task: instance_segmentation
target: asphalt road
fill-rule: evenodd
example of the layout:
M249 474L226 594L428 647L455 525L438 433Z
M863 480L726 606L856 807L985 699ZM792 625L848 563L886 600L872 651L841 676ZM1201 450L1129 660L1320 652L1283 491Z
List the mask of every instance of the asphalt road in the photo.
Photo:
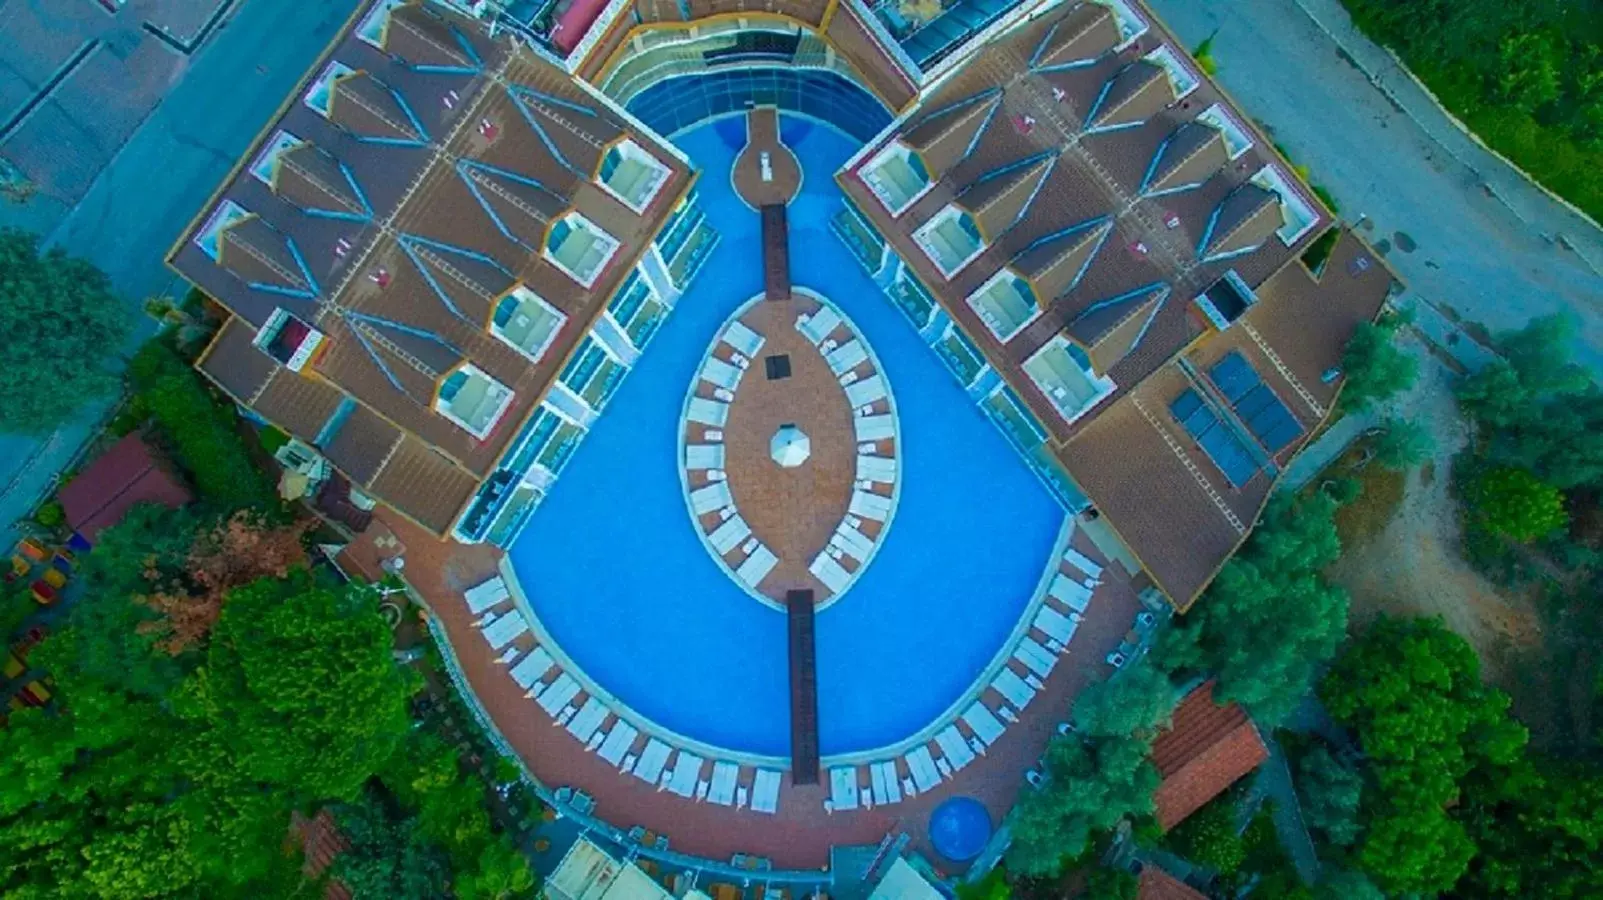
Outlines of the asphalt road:
M297 0L243 0L233 15L191 59L185 73L47 240L96 263L136 309L147 296L183 290L183 284L164 267L163 258L170 247L354 9L355 0L308 3ZM0 531L25 514L87 438L102 411L86 410L78 422L45 439L0 435Z
M1576 357L1603 373L1603 278L1593 266L1603 266L1603 234L1520 179L1515 172L1460 133L1384 52L1353 29L1338 0L1146 0L1190 49L1217 31L1212 50L1223 87L1287 149L1294 162L1310 167L1312 180L1332 191L1347 221L1367 217L1365 236L1383 252L1416 293L1495 330L1519 327L1532 316L1570 309L1581 321ZM1573 244L1574 250L1563 248L1557 236Z

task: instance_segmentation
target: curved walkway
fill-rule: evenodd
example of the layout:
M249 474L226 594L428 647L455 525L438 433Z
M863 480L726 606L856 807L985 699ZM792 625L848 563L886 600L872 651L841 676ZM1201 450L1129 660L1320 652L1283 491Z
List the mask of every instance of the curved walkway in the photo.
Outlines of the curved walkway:
M1337 0L1147 0L1189 48L1217 32L1213 47L1219 80L1317 182L1332 191L1347 221L1365 220L1366 236L1420 295L1496 330L1519 327L1531 317L1569 309L1582 319L1576 357L1598 373L1603 367L1603 234L1537 188L1458 129L1386 52L1356 30ZM1577 249L1573 253L1558 242L1560 235Z

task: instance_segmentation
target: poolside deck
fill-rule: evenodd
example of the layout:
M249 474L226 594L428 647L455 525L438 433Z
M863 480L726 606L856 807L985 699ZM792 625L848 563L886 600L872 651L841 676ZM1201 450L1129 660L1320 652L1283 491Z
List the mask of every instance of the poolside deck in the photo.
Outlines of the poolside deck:
M934 857L927 830L930 812L944 800L957 794L979 798L997 822L1010 809L1023 785L1022 774L1035 763L1071 701L1091 680L1105 677L1109 670L1101 659L1122 640L1139 608L1135 587L1116 564L1109 566L1070 648L1029 707L982 756L932 790L893 805L830 814L824 807L829 785L782 785L775 816L699 802L662 792L588 752L523 694L481 636L462 598L462 590L494 574L501 552L484 545L469 546L439 540L381 507L373 525L344 550L339 560L349 571L378 578L380 560L404 553L406 579L430 604L450 636L466 680L509 743L541 780L552 787L571 786L596 798L596 814L624 828L637 824L669 837L674 850L725 862L736 852L768 857L776 868L815 869L828 865L830 846L875 843L888 833L905 831L911 838L910 848ZM1080 529L1071 545L1093 559L1105 559ZM741 785L750 787L751 768L742 766ZM995 703L994 689L981 694Z
M741 199L756 210L774 204L782 206L792 201L799 192L803 177L801 166L795 155L782 141L779 125L779 113L776 107L764 106L752 109L747 114L747 143L734 160L732 176L734 186ZM763 162L765 154L767 158L766 172Z

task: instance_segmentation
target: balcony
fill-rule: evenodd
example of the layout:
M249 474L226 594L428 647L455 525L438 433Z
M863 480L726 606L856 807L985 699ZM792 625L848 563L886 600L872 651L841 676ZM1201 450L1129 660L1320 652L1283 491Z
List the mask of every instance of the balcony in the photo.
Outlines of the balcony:
M669 168L633 141L625 139L606 150L599 165L596 181L604 190L637 213L644 213L668 179L670 172Z
M620 247L620 242L578 213L570 213L552 224L547 236L542 256L585 288L593 287L602 272Z
M860 177L892 216L899 216L930 188L932 181L927 169L918 154L898 141L893 141L859 169Z
M1041 314L1041 308L1033 288L1027 280L1010 269L1003 269L967 298L967 303L998 339L1005 343Z
M523 285L519 285L497 303L492 323L491 330L494 335L520 352L532 362L538 363L554 341L560 329L566 321L566 316Z
M915 241L946 278L950 279L981 254L987 245L973 217L953 206L947 206L914 233Z
M436 411L480 440L484 439L501 419L514 398L512 391L472 364L466 363L445 377L441 384L434 405Z
M1089 357L1082 350L1059 334L1023 363L1023 370L1048 399L1066 422L1074 422L1116 389L1113 380L1095 375Z

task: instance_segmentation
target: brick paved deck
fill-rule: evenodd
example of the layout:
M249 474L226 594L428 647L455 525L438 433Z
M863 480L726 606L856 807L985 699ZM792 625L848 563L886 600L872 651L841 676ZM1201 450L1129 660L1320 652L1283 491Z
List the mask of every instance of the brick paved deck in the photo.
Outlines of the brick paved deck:
M769 204L788 204L796 195L801 187L802 173L798 159L780 140L778 111L776 107L759 107L747 112L748 143L736 157L733 172L733 182L737 192L746 203L754 208ZM768 152L772 179L765 183L761 176L761 155Z
M501 553L490 546L466 546L434 538L382 509L372 525L339 558L349 570L377 577L379 560L404 552L406 579L429 601L450 636L467 681L504 736L538 777L550 787L573 786L596 798L596 814L624 828L637 824L669 836L672 849L726 862L736 851L769 857L778 869L814 869L826 866L830 846L875 842L890 831L906 831L912 838L911 848L936 859L927 835L928 815L946 798L963 793L981 800L997 822L1015 802L1024 771L1034 765L1073 698L1089 681L1109 673L1102 658L1122 640L1139 606L1134 588L1120 567L1109 566L1070 648L1031 705L987 753L932 791L887 807L830 814L823 807L828 785L797 787L784 781L776 816L682 799L620 772L582 747L518 689L477 631L460 592L494 573ZM1104 559L1082 532L1076 532L1071 545L1095 560ZM1000 699L988 688L980 697L994 709ZM754 771L742 766L741 783L749 787ZM532 646L528 635L519 642Z

